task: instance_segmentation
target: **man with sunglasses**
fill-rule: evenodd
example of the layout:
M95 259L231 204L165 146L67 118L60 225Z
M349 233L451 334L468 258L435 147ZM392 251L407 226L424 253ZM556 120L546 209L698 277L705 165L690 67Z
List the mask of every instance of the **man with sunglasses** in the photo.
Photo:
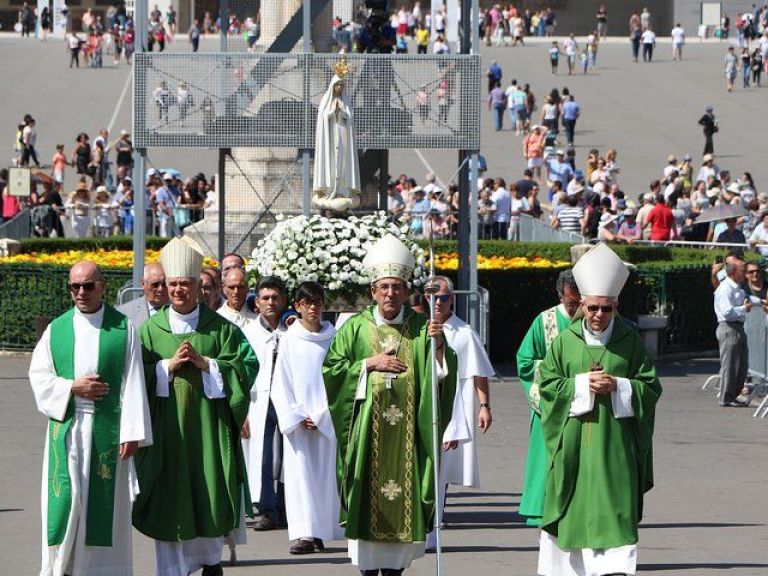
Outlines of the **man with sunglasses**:
M447 276L437 276L435 280L440 288L435 297L435 319L442 324L447 344L458 356L456 402L463 404L462 410L454 409L454 417L463 412L470 438L459 446L457 450L445 452L441 465L441 486L445 487L449 484L460 486L479 488L480 484L477 448L474 439L475 424L485 435L492 423L492 418L488 380L495 372L479 337L469 324L460 319L453 311L455 300L453 283ZM444 507L445 498L444 492L437 503ZM476 396L479 404L477 409L475 402Z
M642 517L644 493L653 487L652 442L655 407L661 395L661 386L651 359L638 333L617 315L618 297L629 275L627 267L606 244L598 244L575 264L573 274L581 294L581 315L554 339L540 367L540 403L543 433L548 453L548 459L538 571L541 576L636 574L638 525Z
M129 318L137 331L145 321L156 313L164 306L168 304L168 292L165 279L165 275L162 266L159 262L155 262L145 265L141 282L144 295L117 307L118 310Z
M241 330L199 302L202 252L193 240L173 238L161 251L160 260L166 275L170 304L146 321L141 329L145 379L156 442L154 446L139 451L136 458L140 492L133 509L133 524L142 533L155 540L157 574L161 576L186 576L202 568L202 576L222 576L221 558L225 535L231 535L233 542L244 543L245 496L246 469L239 439L250 401L250 389L259 367L256 359Z
M456 448L458 442L470 439L463 415L447 426L454 432L444 436L443 431L451 418L455 397L456 355L445 343L442 322L432 321L404 306L409 296L409 283L415 264L415 258L406 245L392 235L387 235L372 246L362 263L371 280L371 294L375 304L345 322L336 334L325 360L324 379L339 450L338 480L341 502L341 519L349 545L349 556L363 576L398 576L425 552L426 535L433 528L435 495L432 473L435 455L432 451L432 380L431 337L437 338L437 377L440 388L440 423L444 449Z
M517 362L518 376L523 387L530 406L531 414L524 483L518 514L525 517L528 525L539 527L543 513L547 467L547 453L541 426L540 393L539 389L541 380L539 367L555 337L568 328L581 305L581 296L571 269L560 272L556 285L559 304L544 311L535 318L517 352Z
M97 265L89 261L81 261L70 269L68 288L75 306L55 319L46 329L33 354L29 377L38 408L49 420L44 456L44 482L41 499L43 520L43 563L40 574L46 576L66 574L111 574L118 576L132 576L132 547L131 508L135 496L136 475L132 458L137 449L152 444L152 433L138 335L130 320L103 301L105 282Z

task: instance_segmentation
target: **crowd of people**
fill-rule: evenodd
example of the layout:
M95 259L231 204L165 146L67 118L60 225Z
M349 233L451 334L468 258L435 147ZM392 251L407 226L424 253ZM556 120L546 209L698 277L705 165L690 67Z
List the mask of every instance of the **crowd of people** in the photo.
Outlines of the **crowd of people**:
M87 132L78 134L71 150L68 154L64 144L57 144L50 164L46 168L38 161L35 146L37 136L35 119L27 113L16 131L14 166L29 167L34 162L37 168L32 173L31 192L29 198L12 196L7 189L8 173L5 169L0 176L3 200L3 220L9 220L24 209L31 209L33 235L47 237L74 237L128 235L133 233L135 216L132 174L134 149L128 130L122 130L116 139L111 140L108 130L102 128L92 142ZM147 170L144 186L145 194L147 233L167 237L180 234L184 228L201 220L205 210L216 205L215 176L208 177L201 172L185 178L175 169L159 170L153 167ZM71 169L77 174L74 189L66 190L64 186L66 172Z

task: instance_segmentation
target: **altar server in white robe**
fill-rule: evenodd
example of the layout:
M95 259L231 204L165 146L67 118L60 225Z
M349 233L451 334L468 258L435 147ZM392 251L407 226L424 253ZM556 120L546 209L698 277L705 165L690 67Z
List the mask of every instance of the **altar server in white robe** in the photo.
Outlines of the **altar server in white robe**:
M38 408L49 420L44 453L41 499L42 515L42 576L131 576L132 570L131 507L139 489L132 457L137 448L152 444L152 434L137 332L127 318L102 301L105 283L96 264L82 260L70 270L68 288L75 306L57 318L47 327L32 356L29 378Z
M469 441L461 443L457 450L444 453L441 465L442 485L450 484L467 487L480 488L480 482L477 449L474 439L475 427L480 428L485 434L492 424L488 381L495 373L479 337L469 324L457 317L453 311L455 301L453 283L448 277L439 276L435 279L441 289L435 297L435 311L437 319L444 325L444 332L448 345L456 352L458 361L458 382L456 394L461 397L470 437ZM479 410L476 409L475 397L479 400Z
M460 442L456 450L444 452L441 462L441 491L438 503L442 511L445 505L445 492L449 484L476 488L480 487L478 456L474 436L476 424L485 434L491 425L490 394L488 381L495 373L485 350L477 334L471 326L456 316L453 311L455 301L453 284L449 277L439 276L435 279L440 289L435 296L435 318L443 324L446 341L457 356L457 383L453 417L444 434L444 439L455 435L454 429L459 424L458 418L463 417L465 427L469 434L469 440ZM435 544L433 531L428 536L427 546L431 548ZM477 418L475 418L476 408L475 399L477 395L480 405Z
M324 289L317 282L304 282L296 289L295 306L301 317L287 330L281 342L281 348L276 362L272 396L284 441L284 459L285 497L289 539L298 541L289 549L292 554L307 554L324 550L324 541L344 538L339 523L339 500L336 481L336 438L327 399L322 370L324 359L336 331L332 324L321 320L324 307Z

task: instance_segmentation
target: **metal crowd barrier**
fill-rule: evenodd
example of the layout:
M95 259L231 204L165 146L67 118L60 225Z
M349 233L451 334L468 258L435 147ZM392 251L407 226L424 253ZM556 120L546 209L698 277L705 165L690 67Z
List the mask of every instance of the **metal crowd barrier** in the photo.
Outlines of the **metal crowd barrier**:
M519 236L517 240L525 242L562 243L566 243L579 244L585 241L584 237L578 234L563 230L553 228L545 222L526 214L520 214L518 226Z
M747 337L748 351L748 375L752 381L753 387L748 397L749 403L758 395L763 396L763 400L753 414L753 417L761 416L762 419L768 416L768 317L761 306L754 305L750 313L746 315L744 329ZM716 374L709 377L702 386L702 390L706 390L709 385L714 383L717 390L720 387L720 375Z
M20 240L31 237L31 214L30 210L26 209L16 214L13 218L0 224L0 238L6 238L16 240Z

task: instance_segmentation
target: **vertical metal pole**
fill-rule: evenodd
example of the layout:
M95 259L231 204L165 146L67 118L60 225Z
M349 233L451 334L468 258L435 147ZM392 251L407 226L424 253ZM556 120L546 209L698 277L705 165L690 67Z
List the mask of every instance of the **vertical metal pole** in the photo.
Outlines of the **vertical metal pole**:
M220 34L220 52L227 52L228 48L228 36L227 38L228 31L229 17L228 0L219 0L219 17L221 25Z
M302 212L305 216L309 216L311 211L311 186L310 163L310 150L305 148L301 150L302 174ZM312 51L311 34L311 0L303 0L302 9L302 22L303 50L304 54L308 54ZM310 107L309 103L310 95L310 83L308 63L305 61L304 71L303 94L303 101L305 108L305 132L308 132L310 117L309 113Z
M459 290L469 290L471 273L476 264L471 258L470 251L471 218L470 209L470 196L469 157L470 151L463 149L458 154L459 170L459 181L458 185L460 193L459 201L458 230L457 236L459 257L458 286ZM460 42L461 54L469 54L471 50L471 29L473 21L472 12L474 4L473 0L464 0L461 4L461 25ZM461 318L469 319L467 300L457 303L457 313ZM467 129L472 121L462 107L460 111L460 129ZM462 75L460 80L462 90L469 80Z
M468 283L468 289L475 294L478 290L478 279L477 266L479 229L478 214L478 183L479 155L478 151L474 151L470 158L469 193L469 216L470 222L469 237L469 257L470 263ZM480 51L479 24L479 0L464 0L471 3L470 38L471 36L470 54L479 55ZM475 331L479 333L480 325L480 301L478 297L470 307L469 322Z
M146 241L145 160L146 150L142 148L134 151L134 163L132 173L132 181L134 189L133 268L132 280L135 287L139 286L143 275ZM136 56L145 51L147 35L147 0L136 0L134 7L135 51L133 63L132 116L132 134L136 137L137 129L141 124L138 117L139 109L137 99L140 80L137 75Z
M218 168L217 185L218 183L218 259L220 263L227 252L226 237L226 187L225 183L226 171L226 158L231 153L231 149L219 149Z

